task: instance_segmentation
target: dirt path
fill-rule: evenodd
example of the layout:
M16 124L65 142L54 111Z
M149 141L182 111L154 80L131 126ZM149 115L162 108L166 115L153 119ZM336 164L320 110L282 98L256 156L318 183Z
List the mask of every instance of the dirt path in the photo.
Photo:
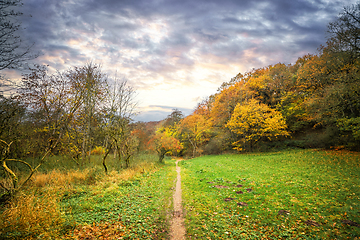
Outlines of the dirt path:
M185 239L185 230L183 214L182 207L182 201L181 192L182 194L181 185L181 177L180 173L181 169L178 165L179 160L177 160L176 163L177 179L175 192L173 196L174 209L173 218L171 222L170 233L171 231L171 240L181 240Z

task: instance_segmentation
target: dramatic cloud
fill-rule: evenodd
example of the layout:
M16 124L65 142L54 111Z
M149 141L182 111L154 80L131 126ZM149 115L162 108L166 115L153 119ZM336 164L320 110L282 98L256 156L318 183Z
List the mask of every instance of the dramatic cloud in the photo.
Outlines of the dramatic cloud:
M137 89L141 114L138 119L145 120L160 120L170 113L172 109L177 108L188 114L202 98L214 93L223 81L228 81L238 73L280 62L293 64L299 56L309 53L316 53L316 48L325 43L327 24L335 18L344 6L355 4L355 0L338 1L330 0L261 0L257 1L239 0L146 0L139 1L127 0L26 0L21 10L23 14L23 39L35 44L33 49L42 55L34 61L41 63L48 64L51 68L61 70L74 66L79 66L91 61L102 64L104 70L110 74L118 74L125 78Z

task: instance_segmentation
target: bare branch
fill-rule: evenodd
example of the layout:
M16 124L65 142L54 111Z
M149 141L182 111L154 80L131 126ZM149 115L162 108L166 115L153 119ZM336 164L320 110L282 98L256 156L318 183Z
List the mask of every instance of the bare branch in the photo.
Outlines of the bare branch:
M29 60L33 59L38 56L31 54L31 49L34 45L25 45L21 39L17 34L17 32L20 28L20 23L14 20L18 16L22 15L22 13L13 9L14 8L22 5L22 0L8 0L0 2L0 70L9 69L15 69L20 67L24 63Z

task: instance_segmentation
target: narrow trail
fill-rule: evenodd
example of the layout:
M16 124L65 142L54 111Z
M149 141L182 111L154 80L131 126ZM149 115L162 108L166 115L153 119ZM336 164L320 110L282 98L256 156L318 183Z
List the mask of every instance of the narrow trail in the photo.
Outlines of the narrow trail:
M183 213L182 208L182 201L181 192L182 194L181 185L181 176L180 172L181 170L179 166L178 165L179 160L177 160L176 163L177 179L175 192L173 196L174 209L173 218L171 222L170 232L171 234L171 240L181 240L185 239L185 230Z

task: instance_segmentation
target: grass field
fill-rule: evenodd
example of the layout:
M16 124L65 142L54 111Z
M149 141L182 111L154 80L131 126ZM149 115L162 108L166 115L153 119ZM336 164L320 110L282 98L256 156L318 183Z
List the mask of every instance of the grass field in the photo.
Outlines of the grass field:
M187 239L355 239L360 237L360 154L341 151L296 150L272 153L206 156L180 162L182 181L182 193L187 235ZM172 196L176 178L175 161L167 159L165 164L157 164L156 159L146 155L129 169L116 169L116 162L109 161L110 171L106 176L101 166L101 159L94 158L87 166L71 166L61 158L54 158L39 172L35 174L30 184L7 206L0 208L0 239L114 239L114 237L125 239L169 239L169 221L173 211Z
M212 156L206 156L181 162L182 175L183 200L186 213L186 225L188 239L338 239L360 239L360 154L337 151L330 151L302 150L274 153Z
M66 213L67 221L74 221L78 227L74 232L68 235L68 238L72 239L74 235L93 237L98 240L101 237L122 237L126 239L163 239L168 233L168 228L167 211L171 211L171 200L173 183L175 178L175 165L169 163L160 168L150 172L139 175L127 180L121 180L118 173L113 173L95 186L86 188L81 188L67 192L62 196L61 203L62 210Z
M171 199L173 191L172 190L176 176L175 161L169 160L164 164L143 160L134 167L117 171L111 171L106 176L104 170L95 162L88 167L83 166L78 169L70 168L69 164L59 163L64 164L64 168L57 167L51 171L51 167L47 167L34 175L30 185L16 196L15 200L5 207L0 208L0 239L114 239L115 236L120 239L165 239L169 230L168 222L169 211L172 211ZM54 165L58 159L52 159Z

